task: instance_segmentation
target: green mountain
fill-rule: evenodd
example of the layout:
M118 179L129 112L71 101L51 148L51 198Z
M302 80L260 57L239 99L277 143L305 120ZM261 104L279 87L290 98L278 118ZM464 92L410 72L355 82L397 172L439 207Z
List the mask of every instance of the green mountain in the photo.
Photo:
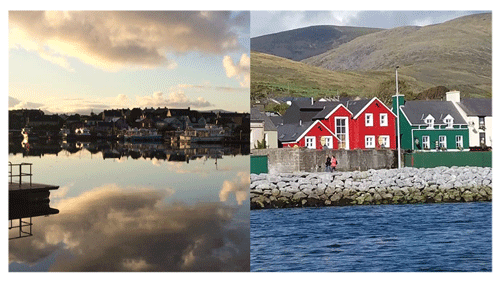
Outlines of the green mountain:
M487 95L492 93L492 41L491 14L476 14L462 17L439 24L421 27L401 27L361 36L336 48L302 61L305 63L331 70L340 71L348 70L353 71L380 71L392 69L397 65L401 66L398 72L414 78L426 88L441 85L451 89L456 89L472 95Z
M352 40L357 37L379 31L384 29L373 28L334 26L322 25L324 26L315 26L291 30L257 37L251 38L251 50L286 58L297 61L314 56L335 48Z
M251 91L253 99L270 95L275 96L317 96L354 95L364 97L381 96L385 101L395 90L395 66L399 65L400 90L410 99L422 97L421 93L431 88L441 86L451 90L460 90L463 96L473 96L490 97L492 92L492 47L491 14L478 14L459 18L440 24L422 27L408 26L385 30L369 30L364 35L352 36L349 40L341 41L334 30L331 36L307 36L297 30L252 38L251 69ZM254 51L265 49L256 39L266 37L274 51L275 56ZM283 58L277 55L296 54L290 58L306 57L313 52L319 52L321 48L329 50L315 56L307 58L299 62ZM300 50L297 46L317 46ZM321 30L330 30L324 26L319 26ZM271 40L274 35L281 39ZM308 27L309 32L317 27ZM296 39L293 32L299 35Z

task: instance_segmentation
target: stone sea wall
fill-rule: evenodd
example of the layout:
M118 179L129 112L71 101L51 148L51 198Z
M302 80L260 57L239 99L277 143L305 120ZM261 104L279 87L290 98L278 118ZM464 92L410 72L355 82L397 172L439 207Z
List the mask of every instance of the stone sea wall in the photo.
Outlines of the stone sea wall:
M389 169L347 172L319 173L296 172L292 173L268 174L251 174L250 199L251 209L307 207L388 204L402 204L455 202L492 201L492 169L488 167L458 167L416 168L406 167L401 169Z

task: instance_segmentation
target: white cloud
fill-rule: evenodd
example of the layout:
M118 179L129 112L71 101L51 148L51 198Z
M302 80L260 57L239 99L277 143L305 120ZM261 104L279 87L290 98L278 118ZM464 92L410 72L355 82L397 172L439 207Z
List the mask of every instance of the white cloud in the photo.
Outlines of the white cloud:
M82 62L104 70L113 72L126 68L150 68L163 67L171 69L177 67L177 63L170 58L168 54L182 55L187 52L198 52L206 54L222 54L229 51L234 51L240 48L237 34L233 31L235 23L230 19L230 12L211 11L207 12L188 11L9 11L9 47L38 53L41 57L68 70L72 70L68 58L77 58Z
M202 97L198 97L194 99L187 97L183 90L179 89L169 93L168 97L164 96L163 92L156 92L149 96L136 96L136 104L140 107L188 107L199 108L208 107L212 105L211 103L206 100Z
M241 55L239 63L235 64L230 56L224 56L223 60L223 64L226 74L228 78L234 78L240 82L240 87L249 87L250 83L250 57L245 53Z

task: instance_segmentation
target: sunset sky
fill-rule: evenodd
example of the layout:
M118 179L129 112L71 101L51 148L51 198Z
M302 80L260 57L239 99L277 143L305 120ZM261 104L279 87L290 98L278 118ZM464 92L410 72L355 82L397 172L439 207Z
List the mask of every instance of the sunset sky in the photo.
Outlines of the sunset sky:
M189 107L199 110L221 109L249 113L249 57L250 39L249 12L149 11L9 11L9 109L30 108L39 108L48 113L97 113L110 108L156 107L183 108Z

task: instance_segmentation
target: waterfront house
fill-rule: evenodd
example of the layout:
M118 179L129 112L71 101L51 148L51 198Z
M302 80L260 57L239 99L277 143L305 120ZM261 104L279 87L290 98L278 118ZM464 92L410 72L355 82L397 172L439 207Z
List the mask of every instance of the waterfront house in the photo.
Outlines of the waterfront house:
M338 149L340 140L332 131L319 120L311 121L305 122L299 121L299 123L285 124L278 127L278 137L282 147L306 147L312 149L322 149L327 148L334 149Z
M430 100L422 100L406 101L403 95L393 96L393 111L396 115L398 107L400 111L400 124L401 148L407 150L450 150L454 151L458 150L469 149L469 131L467 123L461 115L452 101Z
M469 148L490 147L492 146L493 121L492 120L492 100L487 98L460 98L460 91L451 91L446 93L446 100L454 103L462 117L467 122L469 131Z
M257 147L257 141L262 142L260 141L265 140L266 146L268 148L278 148L278 142L277 129L269 117L253 106L251 109L250 122L250 127L251 131L250 138L250 148L253 149Z
M394 128L395 116L393 112L377 98L357 100L344 100L339 101L327 100L314 101L312 97L308 100L295 100L282 118L283 122L278 128L279 141L285 146L299 146L320 149L324 147L338 149L361 149L396 148L396 141ZM299 136L304 138L304 142L297 140L290 140Z

